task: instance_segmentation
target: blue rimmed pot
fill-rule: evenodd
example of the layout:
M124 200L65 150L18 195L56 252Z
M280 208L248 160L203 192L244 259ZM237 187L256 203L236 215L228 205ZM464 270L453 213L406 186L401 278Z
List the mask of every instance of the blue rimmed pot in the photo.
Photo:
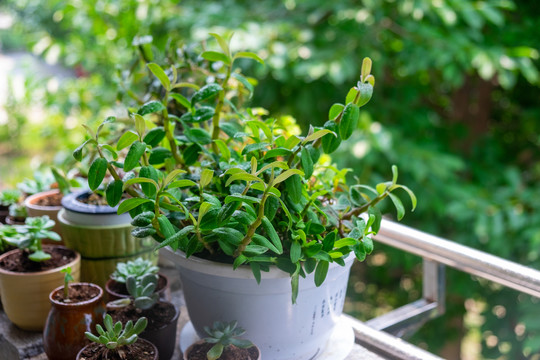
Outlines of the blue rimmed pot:
M117 207L111 207L107 205L97 205L85 203L92 193L88 190L65 195L62 201L63 209L59 212L58 217L62 230L64 241L67 247L77 250L81 255L82 259L81 266L81 281L95 283L103 288L111 273L115 270L117 262L125 262L141 257L149 260L156 264L158 257L154 251L155 241L150 238L134 238L131 234L132 227L130 215L126 213L121 215L117 215Z

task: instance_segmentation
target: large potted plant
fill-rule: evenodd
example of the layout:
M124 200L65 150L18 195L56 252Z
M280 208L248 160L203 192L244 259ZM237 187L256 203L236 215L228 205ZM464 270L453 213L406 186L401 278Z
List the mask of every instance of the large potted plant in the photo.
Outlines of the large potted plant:
M204 326L209 326L215 321L238 321L261 350L263 359L311 359L322 352L342 310L349 270L355 256L361 261L373 250L372 235L378 231L381 216L375 205L387 197L393 201L400 219L404 212L403 203L392 191L401 188L409 194L414 208L416 200L410 189L397 183L397 168L392 167L393 179L372 187L346 179L347 169L337 169L325 154L330 154L359 127L359 108L367 103L372 95L374 78L371 74L371 60L363 59L360 81L349 91L343 104L333 104L323 127L311 126L305 136L296 135L290 117L269 117L262 109L245 107L244 101L250 98L254 82L241 74L237 60L247 58L263 63L256 54L245 52L232 53L227 39L213 33L220 48L191 56L189 52L173 52L165 69L154 63L144 64L153 75L147 88L150 92L138 98L152 99L139 106L130 108L134 129L128 129L113 143L106 143L97 132L89 131L90 138L73 152L76 159L82 159L84 147L90 144L98 155L91 165L96 171L89 173L89 182L96 187L104 181L107 172L112 177L106 186L107 199L114 207L125 193L130 197L119 204L118 213L129 213L133 218L134 236L153 236L163 248L168 245L181 270L182 284L190 318L199 336L204 338ZM124 158L119 157L123 149L128 149ZM110 117L99 128L112 122ZM120 172L127 172L129 176L121 177Z
M80 255L76 252L62 246L42 245L42 239L60 240L59 235L51 231L55 223L46 216L41 217L27 218L25 225L15 225L10 228L16 230L4 238L9 244L20 248L5 253L0 256L0 294L4 310L12 323L25 330L42 330L51 306L48 295L63 279L62 270L68 267L72 267L72 275L78 282L80 275Z

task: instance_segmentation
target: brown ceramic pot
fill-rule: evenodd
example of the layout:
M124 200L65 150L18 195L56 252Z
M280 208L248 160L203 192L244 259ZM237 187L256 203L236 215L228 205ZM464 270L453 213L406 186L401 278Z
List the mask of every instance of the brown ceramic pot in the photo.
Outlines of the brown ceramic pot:
M47 318L43 335L43 343L45 352L50 360L70 360L74 359L80 350L89 343L85 336L85 331L95 332L95 325L102 323L105 310L103 299L104 293L100 286L90 283L73 283L69 286L78 286L94 288L99 290L98 294L91 299L79 302L67 303L55 300L55 295L59 293L63 293L64 286L58 287L50 293L49 298L52 305L51 309Z
M148 341L144 339L139 337L136 343L140 342L144 342L149 344L152 346L154 355L153 360L157 360L161 359L159 355L158 350L155 345ZM96 348L105 346L101 344L91 343L83 348L77 355L76 360L82 360L87 359L84 357L83 359L82 354L85 349L94 347ZM129 359L132 360L137 360L135 359ZM104 359L99 359L102 360L106 360Z
M120 283L113 279L109 279L105 285L105 293L106 291L108 301L111 301L123 298L129 297L125 283ZM168 278L164 275L158 272L158 282L156 290L155 290L159 295L160 300L166 301L170 301L171 297Z

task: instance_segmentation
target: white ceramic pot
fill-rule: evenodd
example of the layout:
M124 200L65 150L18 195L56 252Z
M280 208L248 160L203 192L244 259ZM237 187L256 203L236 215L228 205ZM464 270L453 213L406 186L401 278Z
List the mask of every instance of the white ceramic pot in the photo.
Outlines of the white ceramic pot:
M300 278L297 304L292 304L291 297L290 275L274 267L269 273L262 272L262 281L258 285L249 268L244 267L233 270L232 265L212 262L194 257L186 259L184 253L168 251L167 257L179 264L183 290L190 319L199 337L206 337L203 326L212 326L214 321L238 321L238 325L246 330L244 337L258 345L261 351L262 359L281 360L307 360L314 359L322 353L331 334L342 312L350 269L354 259L353 255L349 256L344 267L332 263L325 282L319 287L314 286L313 273L304 278Z

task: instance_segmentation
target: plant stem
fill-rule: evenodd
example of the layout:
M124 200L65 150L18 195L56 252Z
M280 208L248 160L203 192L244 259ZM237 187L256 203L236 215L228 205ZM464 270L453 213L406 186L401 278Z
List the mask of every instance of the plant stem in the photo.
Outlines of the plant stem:
M258 216L256 220L252 223L238 248L235 250L234 257L240 256L245 249L250 243L255 232L262 222L264 215L264 208L265 202L268 196L266 190L262 197L258 212Z
M348 212L344 214L341 220L348 220L352 218L352 216L357 216L362 213L366 211L371 207L374 206L382 200L388 196L389 192L385 191L384 193L379 195L375 198L369 202L359 207L352 209Z
M232 63L227 69L227 73L225 78L222 84L222 90L219 94L219 98L212 121L212 128L213 126L212 135L212 140L219 139L220 125L219 127L221 109L222 109L224 103L225 95L228 89L228 83L231 73L232 67ZM212 141L212 148L215 154L219 154L219 150L215 141Z
M163 125L167 140L171 149L172 154L175 160L178 165L185 165L183 158L180 155L178 151L178 147L174 138L174 134L171 131L170 122L167 107L169 92L167 91L162 102L164 106L164 109L162 113L163 117Z

